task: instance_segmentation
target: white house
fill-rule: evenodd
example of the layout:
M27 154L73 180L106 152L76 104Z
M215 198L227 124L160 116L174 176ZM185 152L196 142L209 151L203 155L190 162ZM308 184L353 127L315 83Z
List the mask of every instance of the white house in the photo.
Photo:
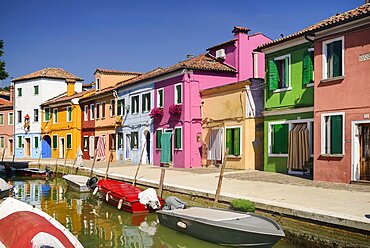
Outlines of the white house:
M82 79L61 68L46 68L12 80L14 84L14 123L15 157L18 158L30 157L35 158L39 158L43 154L41 154L43 142L51 142L49 141L41 141L41 111L40 104L67 91L67 84L66 80L75 80L74 88L75 92L82 92Z

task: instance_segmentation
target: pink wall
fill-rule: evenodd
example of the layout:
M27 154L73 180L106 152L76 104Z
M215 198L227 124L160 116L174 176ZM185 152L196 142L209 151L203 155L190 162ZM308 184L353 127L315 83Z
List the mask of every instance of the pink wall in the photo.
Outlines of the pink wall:
M0 126L0 137L4 137L4 139L6 150L5 155L6 157L11 156L14 151L14 140L13 143L13 149L11 152L10 148L9 139L11 139L13 140L14 129L14 125L8 125L8 115L9 113L13 113L13 108L10 104L10 106L0 106L0 114L3 114L4 116L4 125L2 126ZM15 119L13 115L13 123ZM2 148L1 151L2 153Z
M359 55L370 52L370 29L369 29L346 34L344 40L344 45L345 49L344 56L344 79L328 82L319 82L322 78L322 58L323 54L322 47L322 40L315 43L315 80L314 117L314 141L314 179L322 181L342 182L347 183L351 181L352 157L352 121L366 121L363 116L370 113L370 84L369 82L370 60L364 61L359 61ZM320 156L321 150L321 114L328 112L345 112L345 155L340 158L325 158ZM336 36L325 39L335 38L340 36Z

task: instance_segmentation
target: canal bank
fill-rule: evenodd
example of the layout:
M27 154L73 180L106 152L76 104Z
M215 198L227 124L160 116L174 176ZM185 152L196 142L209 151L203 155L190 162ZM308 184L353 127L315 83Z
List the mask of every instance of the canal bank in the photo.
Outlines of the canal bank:
M370 186L334 184L313 185L309 182L297 184L289 181L285 183L281 181L277 182L258 180L258 177L271 178L269 172L258 175L253 174L253 178L248 179L248 174L256 172L234 171L226 171L221 192L220 201L226 203L235 198L244 198L255 202L259 211L271 215L281 223L286 233L296 239L309 240L315 244L331 246L336 245L341 247L345 246L366 247L366 241L369 240L370 222L366 215L370 214ZM219 175L218 169L212 168L181 170L170 168L166 168L164 184L164 189L170 192L176 192L211 201L214 197ZM157 187L159 182L161 168L148 166L142 166L139 171L137 183L144 186ZM137 167L118 163L111 163L108 177L129 182L133 180ZM97 162L94 171L97 176L105 176L106 163ZM48 165L53 169L56 161L44 160L40 162L42 167ZM84 167L78 171L90 170L91 161L84 161ZM37 166L38 162L36 160L28 162L29 166ZM64 164L64 161L59 161L57 165L61 168ZM66 165L70 166L74 161L66 161Z

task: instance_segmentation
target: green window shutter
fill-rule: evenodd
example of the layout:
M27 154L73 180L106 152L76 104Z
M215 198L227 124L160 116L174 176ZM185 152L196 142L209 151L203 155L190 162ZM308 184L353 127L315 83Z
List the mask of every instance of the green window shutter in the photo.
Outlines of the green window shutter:
M69 108L68 111L68 120L71 121L72 121L72 108Z
M182 102L182 92L181 87L182 89L181 85L177 85L176 87L177 95L177 104L183 103Z
M146 111L145 110L145 102L146 104L145 99L145 95L142 95L142 112Z
M343 136L342 123L342 116L340 115L336 115L338 116L331 116L331 136L330 134L331 140L330 139L331 145L331 154L341 154L343 153L342 149L343 145L342 134Z
M289 72L289 63L290 65L289 61L290 63L289 57L285 57L285 85L286 87L290 86L289 81L290 80L289 77L290 73Z
M159 106L162 107L163 107L163 90L160 90L159 93Z
M226 148L229 148L229 154L233 154L233 146L232 133L232 129L226 129Z
M236 128L232 131L234 131L234 142L233 140L234 148L233 146L234 150L233 153L235 156L239 156L240 154L240 128Z
M310 55L308 51L305 51L303 57L303 84L305 85L309 83L310 83L312 72L310 69L310 59L311 61Z
M272 90L276 90L278 87L278 69L276 64L274 60L272 59L270 59L269 62L269 89Z
M57 147L57 136L53 136L53 148L56 149Z
M122 115L122 110L121 112L122 104L122 100L118 100L117 106L118 104L117 109L117 115L120 116Z
M156 148L159 149L161 148L161 142L162 130L156 130Z
M45 120L48 121L50 120L50 110L51 109L47 108L45 110Z
M149 92L147 95L147 103L148 109L146 110L150 111L151 109L151 95Z
M72 139L71 135L67 135L67 147L69 150L72 146L72 142L71 137Z
M287 154L288 152L288 134L289 128L288 124L276 124L278 125L273 125L272 144L272 153L275 154Z
M180 128L176 128L175 131L175 148L179 149L182 148L181 145L182 142L181 137L182 139L181 134L181 130Z
M39 147L38 142L38 137L34 137L34 144L35 142L34 147L37 148Z
M333 77L342 76L342 41L340 40L338 41L333 42Z
M133 96L131 99L131 112L133 115L135 108L135 101Z
M310 77L310 81L308 82L314 82L314 74L313 76L314 68L314 52L312 51L310 52L309 53L309 59L310 57L309 64L309 68L310 74L309 72Z

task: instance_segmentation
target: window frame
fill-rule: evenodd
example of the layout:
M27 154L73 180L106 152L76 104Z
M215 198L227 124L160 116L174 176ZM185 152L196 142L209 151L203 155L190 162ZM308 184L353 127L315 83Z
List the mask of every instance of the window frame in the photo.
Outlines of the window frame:
M140 95L136 94L138 95L134 95L130 96L131 108L131 113L132 115L136 115L140 113L139 109L140 107ZM136 106L135 104L134 106L134 101L133 101L136 96L138 101L137 103ZM135 106L135 111L137 112L133 112L134 108L134 107Z
M39 147L39 137L37 136L32 137L34 138L33 141L33 147L34 149L38 149ZM37 148L36 146L36 142L35 142L37 139Z
M96 114L95 117L96 120L100 119L100 108L101 104L98 102L96 102L95 105Z
M179 150L180 152L183 148L183 130L182 126L177 126L175 127L174 128L174 132L173 130L174 134L173 132L174 139L173 137L174 141L173 141L174 143L174 150ZM176 147L176 140L177 142L176 135L176 129L180 129L181 135L181 147L179 148Z
M90 120L94 120L95 118L95 103L91 104L90 105Z
M22 123L22 118L23 120L22 115L22 110L18 110L17 113L17 123L20 124Z
M13 112L9 112L8 115L8 125L14 125L14 113ZM12 116L12 118L9 117ZM9 121L12 120L12 122Z
M71 150L72 148L72 142L73 144L72 136L73 138L72 133L66 133L66 140L65 144L66 148L67 149ZM68 136L70 136L70 147L68 147Z
M53 108L53 124L57 124L58 122L58 108Z
M100 78L96 78L96 90L100 90L101 86L100 88Z
M131 142L130 146L131 150L138 150L139 148L139 132L137 131L131 131L130 136L131 134L131 138L130 142ZM136 133L137 135L137 147L135 148L133 141L133 133Z
M155 142L156 142L155 146L156 150L161 150L161 144L159 139L159 141L160 147L157 147L157 140L158 138L157 131L161 131L161 135L162 135L164 131L163 128L157 128L155 132L156 138Z
M242 125L234 125L232 126L225 126L224 131L224 151L226 151L227 147L227 142L226 144L227 138L227 129L234 129L239 128L240 130L239 136L240 140L239 145L239 155L234 155L229 153L227 157L234 158L241 158L243 155L243 148L242 150L243 145L242 140L243 134Z
M151 92L146 92L148 93L143 93L141 96L142 99L141 103L142 107L142 113L149 113L151 110ZM144 108L144 103L148 104L145 107L146 107L144 111L143 107ZM149 95L149 98L146 97Z
M125 106L125 99L123 98L119 98L121 99L117 99L117 116L124 116L125 112L124 114L125 107L124 104Z
M73 109L72 106L67 106L66 109L66 122L72 122L73 118L73 111L72 113ZM69 108L70 110L71 114L71 118L69 121Z
M52 149L58 149L59 145L58 146L59 139L58 134L53 134L52 139ZM56 137L56 147L54 147L54 137Z
M5 136L0 136L0 147L1 149L5 149Z
M118 132L117 135L117 143L116 147L117 151L123 151L124 149L124 133L122 132ZM121 138L120 140L120 136L122 136ZM120 141L121 139L121 143Z
M39 95L39 85L34 85L34 89L33 94L35 96ZM37 88L37 92L36 94L36 90Z
M288 70L288 77L289 79L287 83L286 81L286 85L287 87L282 88L278 88L274 90L273 89L273 93L277 93L281 92L288 91L292 90L291 79L291 63L292 65L291 58L291 54L287 54L273 58L273 62L274 61L286 60L285 59L287 56L289 61Z
M321 128L320 126L321 132L321 141L320 139L321 144L320 155L325 156L344 156L345 154L345 112L332 112L328 113L322 113L321 116ZM339 116L340 114L342 117L342 153L340 154L327 153L325 152L326 140L325 118L326 117L335 116Z
M34 122L36 123L39 122L39 109L32 109L34 110L33 113L34 116L33 121ZM37 115L37 119L36 121L36 117Z
M115 99L111 99L110 102L110 108L109 106L110 112L110 116L111 118L115 116L116 114L116 103ZM113 103L115 104L112 104Z
M156 103L157 108L164 108L164 88L160 88L158 89L157 90L157 105ZM162 92L162 106L160 103L160 92Z
M45 107L44 110L44 122L49 122L51 117L51 114L50 107ZM49 115L49 119L46 119L46 109L48 109Z
M21 136L17 136L17 148L23 148L23 137Z
M311 83L306 84L306 88L313 87L314 85L314 73L315 69L314 64L314 48L309 48L307 49L308 53L311 53L312 51L313 55L313 59L312 63L313 65L312 76L313 82Z
M5 124L5 117L4 113L0 113L0 116L2 116L2 123L0 123L0 126L4 126Z
M89 105L85 105L84 108L84 121L88 121L89 115L88 117Z
M23 94L21 86L20 88L17 88L17 97L22 97Z
M174 104L177 105L182 105L183 103L183 88L182 83L176 83L178 84L174 84ZM181 94L181 101L182 102L178 103L178 97L177 86L180 86Z
M83 136L83 151L89 151L89 136ZM85 142L87 139L87 144L85 147Z
M106 115L105 113L106 111L105 110L106 102L104 101L102 102L101 103L101 119L105 119Z
M345 68L344 64L345 58L345 47L344 36L340 36L332 39L326 40L322 42L322 49L323 53L322 58L322 80L329 79L331 79L339 77L343 77L345 74ZM328 53L327 49L327 45L336 41L341 41L342 43L342 74L341 76L331 77L332 78L327 77L328 68L327 67L327 53Z

